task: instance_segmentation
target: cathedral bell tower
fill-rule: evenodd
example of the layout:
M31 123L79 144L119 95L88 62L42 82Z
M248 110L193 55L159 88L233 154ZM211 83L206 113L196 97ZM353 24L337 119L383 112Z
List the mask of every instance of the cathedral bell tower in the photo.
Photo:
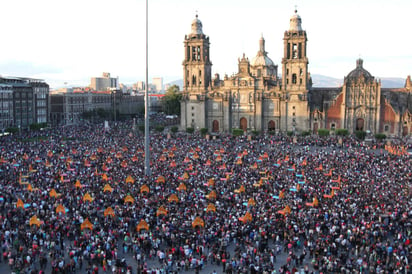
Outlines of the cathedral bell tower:
M183 66L183 90L181 104L181 129L193 128L194 130L207 127L207 96L211 83L211 70L212 64L210 61L210 48L209 37L204 34L202 30L202 23L196 14L196 18L192 21L191 28L191 33L185 36L184 43L184 60L182 64Z
M191 93L201 93L207 90L211 81L211 70L212 64L210 61L210 53L209 49L210 45L209 41L209 37L202 33L202 24L197 15L196 18L192 21L190 34L185 36L184 44L185 54L185 58L183 62L183 74L184 76L183 91Z
M284 91L296 91L307 92L309 83L308 64L309 62L306 54L307 44L307 36L306 31L302 30L301 21L302 23L301 17L297 14L297 10L295 10L295 14L291 17L289 30L284 32L284 56L282 60L282 85Z
M289 30L285 31L284 36L284 56L282 59L282 81L283 103L281 109L282 116L281 127L281 131L293 131L294 134L300 132L309 128L309 111L307 97L307 93L310 86L310 78L308 70L308 59L306 54L307 44L307 36L301 25L302 20L295 9L295 12L291 18Z

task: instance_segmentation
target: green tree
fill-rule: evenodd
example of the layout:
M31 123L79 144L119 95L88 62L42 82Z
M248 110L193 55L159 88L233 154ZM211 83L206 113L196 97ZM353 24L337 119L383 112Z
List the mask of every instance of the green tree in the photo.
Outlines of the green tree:
M164 113L168 115L179 115L180 117L180 103L182 96L182 95L179 89L179 86L175 85L171 85L173 86L169 87L165 94L165 95L162 99L162 105Z
M377 133L376 135L375 133L375 138L380 141L386 139L386 135L382 133Z
M201 135L203 136L207 134L208 130L207 128L201 128L200 131Z
M329 136L329 132L330 134L329 130L325 129L318 129L318 135L322 137L324 137Z
M235 137L244 135L244 133L243 129L234 128L233 130L232 128L232 135L235 136Z
M341 136L347 136L349 133L347 129L336 129L335 131L336 135Z
M364 140L366 136L366 132L364 131L355 131L355 136L360 140Z

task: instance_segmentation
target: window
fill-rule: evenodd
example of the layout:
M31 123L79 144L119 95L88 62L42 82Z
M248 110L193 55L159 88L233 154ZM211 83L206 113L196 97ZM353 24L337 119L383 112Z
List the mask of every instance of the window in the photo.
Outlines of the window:
M384 128L385 133L386 132L389 131L389 125L385 125Z
M194 107L192 105L192 110L194 110Z
M296 74L292 74L292 84L296 84L297 82L297 75Z
M297 44L293 44L292 53L292 57L293 59L297 59L298 57L298 48Z
M335 130L335 123L332 123L331 125L331 129L334 130Z
M303 70L304 69L300 68L300 76L303 76Z
M295 106L292 106L292 109L295 110Z
M300 78L300 84L302 84L303 80L302 82L302 78Z
M194 117L195 116L194 113L191 113L191 116Z
M296 116L295 112L293 112L293 116Z
M290 43L288 43L287 48L287 59L290 59Z
M286 70L286 75L289 75L289 69Z

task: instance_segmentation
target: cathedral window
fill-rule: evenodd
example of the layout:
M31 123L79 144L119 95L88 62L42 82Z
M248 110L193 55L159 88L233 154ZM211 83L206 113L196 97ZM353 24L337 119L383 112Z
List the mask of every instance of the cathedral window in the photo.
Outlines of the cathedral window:
M192 61L195 61L197 58L197 54L196 47L192 47Z
M302 78L300 78L300 84L302 84L303 80L302 82Z
M199 57L201 57L200 50L200 46L198 46L197 49L197 59L199 62L201 58Z
M290 43L288 43L287 46L287 59L290 59Z
M298 58L301 59L302 57L302 43L299 43L298 52Z
M300 76L303 76L303 70L304 69L300 68L300 74L299 72Z
M292 74L292 84L296 84L297 82L297 75L296 74Z
M298 48L297 44L293 44L292 53L292 57L293 59L297 59L298 57Z

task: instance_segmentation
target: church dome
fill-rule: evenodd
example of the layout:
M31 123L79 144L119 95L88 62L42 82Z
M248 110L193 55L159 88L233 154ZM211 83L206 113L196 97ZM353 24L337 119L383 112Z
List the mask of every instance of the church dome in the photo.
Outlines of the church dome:
M362 59L358 59L356 62L356 68L350 72L347 76L347 78L357 79L358 78L361 76L363 76L366 78L373 78L373 77L367 70L363 68L363 61Z
M272 60L268 57L264 55L259 52L257 56L253 58L251 62L251 66L274 66L274 64Z
M291 17L290 22L290 26L289 31L302 31L302 27L301 25L302 21L300 16L297 14L297 10L295 10L295 14Z
M274 66L274 62L267 56L267 52L265 50L265 41L263 37L264 36L262 36L259 42L260 46L260 48L256 56L252 59L251 66L255 67L256 66Z
M195 35L199 34L203 34L202 27L202 22L198 19L198 15L196 13L196 18L192 21L191 28L191 34Z

